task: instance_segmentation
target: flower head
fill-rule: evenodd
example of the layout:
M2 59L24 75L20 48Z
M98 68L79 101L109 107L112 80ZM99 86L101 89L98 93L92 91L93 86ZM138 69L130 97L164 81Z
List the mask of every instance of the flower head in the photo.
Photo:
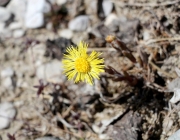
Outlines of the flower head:
M74 47L72 46L67 48L67 54L64 54L64 58L63 58L62 62L64 66L64 73L65 71L67 78L68 76L68 80L74 79L75 84L76 83L81 81L85 81L90 84L92 85L93 83L93 79L95 78L99 79L99 76L100 72L104 72L104 60L101 58L98 57L102 54L95 51L91 52L90 56L89 54L88 56L87 51L88 44L85 43L81 41L77 46L78 47Z

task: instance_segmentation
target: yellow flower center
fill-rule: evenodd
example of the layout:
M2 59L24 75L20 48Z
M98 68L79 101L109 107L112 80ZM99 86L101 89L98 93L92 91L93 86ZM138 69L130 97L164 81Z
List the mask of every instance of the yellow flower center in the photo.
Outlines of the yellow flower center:
M86 73L90 71L90 65L88 61L86 60L88 59L82 58L78 58L75 62L75 67L78 72Z

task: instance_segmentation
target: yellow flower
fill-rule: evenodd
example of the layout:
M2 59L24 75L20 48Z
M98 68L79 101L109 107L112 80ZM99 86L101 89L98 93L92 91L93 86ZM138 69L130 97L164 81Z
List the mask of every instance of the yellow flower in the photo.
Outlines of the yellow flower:
M90 84L92 85L93 83L93 79L95 78L99 79L99 76L100 72L104 72L104 59L98 57L102 54L95 51L94 51L89 55L87 54L87 50L88 44L85 43L81 41L77 46L78 47L74 47L72 46L67 48L67 54L64 54L64 58L63 58L62 62L64 66L64 73L65 71L67 78L68 76L68 80L74 79L75 84L76 83L81 81L85 81Z

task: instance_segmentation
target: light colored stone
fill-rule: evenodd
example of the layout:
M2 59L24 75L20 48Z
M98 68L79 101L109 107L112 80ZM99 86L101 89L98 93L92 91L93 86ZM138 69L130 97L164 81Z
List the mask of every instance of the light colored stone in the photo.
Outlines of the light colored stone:
M10 77L14 75L14 70L10 67L6 68L1 71L1 78Z
M40 12L41 14L44 10L44 8L46 1L44 0L27 0L27 14L29 15L33 15Z
M23 27L23 23L21 22L12 22L9 26L8 28L11 30L13 30L18 29Z
M118 18L116 14L112 13L110 14L106 17L104 25L105 24L107 26L109 26L114 20L118 20Z
M6 8L2 7L0 7L0 20L1 22L4 21L8 20L10 18L11 14Z
M52 22L48 22L46 25L46 29L52 31L53 30L53 26Z
M73 84L69 87L67 88L73 91L77 91L76 92L75 94L79 96L80 95L94 95L95 93L99 93L100 92L99 89L99 85L100 87L99 83L100 84L98 80L96 79L94 79L94 85L93 86L84 82L82 82L78 84ZM73 82L72 80L71 82Z
M180 129L177 131L166 140L180 140Z
M7 77L3 79L2 84L5 88L12 90L13 88L13 83L11 77Z
M89 17L87 16L82 15L80 16L79 16L71 20L68 25L68 28L74 31L83 31L87 29L90 24Z
M18 29L14 31L13 32L13 36L14 38L18 38L22 37L25 33L26 32L22 29Z
M12 32L9 30L5 28L1 33L0 31L0 37L3 38L8 38L12 37Z
M51 5L49 3L45 2L43 10L43 13L47 13L51 11Z
M145 40L145 41L153 38L153 33L152 32L148 30L144 30L143 35L143 40Z
M11 119L13 119L14 118L16 114L16 110L13 105L14 104L7 102L3 102L5 103L1 103L0 106L0 129L4 129L9 127Z
M112 11L113 7L113 3L109 0L104 0L102 4L103 9L105 16L108 16Z
M37 138L34 140L61 140L59 138L49 137L51 136L47 136L45 137Z
M59 30L58 33L60 37L65 37L63 38L71 39L73 35L73 32L69 29L61 29L63 30Z
M68 1L66 0L56 0L56 3L60 6L66 3Z
M38 28L42 26L43 26L44 22L44 17L42 13L36 13L36 14L32 16L28 15L27 16L25 20L25 26L28 28Z
M51 9L50 5L48 5L50 4L45 1L47 0L27 0L27 10L26 14L29 16L30 14L30 16L38 13L44 13L42 12L47 13L51 10Z
M58 83L63 83L65 79L64 73L63 75L62 72L63 74L62 63L59 61L55 60L49 63L47 63L38 67L36 73L38 79L42 79L45 80L49 82Z
M3 32L5 27L5 23L4 22L0 22L0 33L2 33Z
M15 20L19 21L23 21L25 17L25 15L27 8L26 10L27 0L11 0L9 4L7 5L7 9L12 13L15 15Z
M28 28L38 28L43 26L44 24L44 17L43 13L48 13L51 9L50 4L45 1L47 0L28 0L27 3L27 10L25 18L25 26Z

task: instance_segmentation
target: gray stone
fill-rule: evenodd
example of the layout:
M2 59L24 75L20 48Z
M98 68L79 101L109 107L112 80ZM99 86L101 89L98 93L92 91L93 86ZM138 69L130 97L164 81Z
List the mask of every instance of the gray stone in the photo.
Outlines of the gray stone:
M104 0L102 4L103 9L105 16L108 16L112 11L113 7L113 3L112 2L108 0Z
M9 77L13 76L14 72L15 71L11 68L10 67L3 69L1 72L1 78L8 77Z
M25 14L32 15L33 15L37 13L48 13L51 9L50 4L45 1L47 0L28 0L27 3L27 13Z
M53 61L49 63L47 63L38 67L36 73L36 74L38 78L38 79L42 79L47 81L50 82L56 83L60 83L64 82L65 78L66 77L62 75L65 75L61 73L64 73L61 71L63 71L62 67L62 63L56 60Z
M66 0L56 0L56 3L61 6L62 5L66 3L68 1Z
M104 25L105 24L107 26L111 25L114 20L118 20L118 18L116 14L112 13L110 14L106 17Z
M27 14L29 15L33 15L40 12L41 14L43 12L46 5L46 1L44 0L28 0L27 3Z
M3 38L7 38L12 37L12 32L6 28L2 31L0 31L0 37Z
M180 140L180 129L177 131L166 140Z
M13 82L11 77L7 77L3 79L2 84L4 87L10 90L14 89L13 88Z
M3 102L5 103L1 103L0 106L0 129L4 129L9 127L11 120L12 119L14 118L16 114L16 110L13 105L14 104L7 102Z
M49 3L45 2L43 10L43 13L47 13L51 11L51 5Z
M79 16L71 20L68 25L68 28L74 31L83 31L87 29L90 23L89 18L90 17L82 15L80 16Z
M37 138L34 140L59 140L61 139L53 137L47 136L45 137Z
M148 30L144 30L143 35L143 40L145 41L153 38L153 32L152 32Z
M6 8L2 7L0 7L0 22L2 22L8 20L10 18L11 14Z
M18 38L22 37L25 33L26 32L22 29L18 29L14 31L13 32L13 36L14 38Z
M0 33L2 33L3 32L5 27L5 23L4 22L0 22Z
M25 16L26 10L26 8L27 0L11 0L9 4L7 5L7 9L12 13L15 15L15 20L20 21L18 20L23 21Z
M73 36L73 32L69 29L61 29L63 30L59 30L58 33L60 37L65 37L63 38L71 39Z
M50 4L47 3L46 0L28 0L27 3L27 10L25 18L25 26L28 28L38 28L43 26L44 24L44 17L43 13L48 13L51 9Z
M28 28L38 28L42 26L43 26L44 22L44 18L43 13L36 13L36 14L32 16L28 16L27 14L27 17L25 19L25 26Z
M8 28L11 30L19 29L19 28L23 27L23 23L21 22L12 22L9 26Z

